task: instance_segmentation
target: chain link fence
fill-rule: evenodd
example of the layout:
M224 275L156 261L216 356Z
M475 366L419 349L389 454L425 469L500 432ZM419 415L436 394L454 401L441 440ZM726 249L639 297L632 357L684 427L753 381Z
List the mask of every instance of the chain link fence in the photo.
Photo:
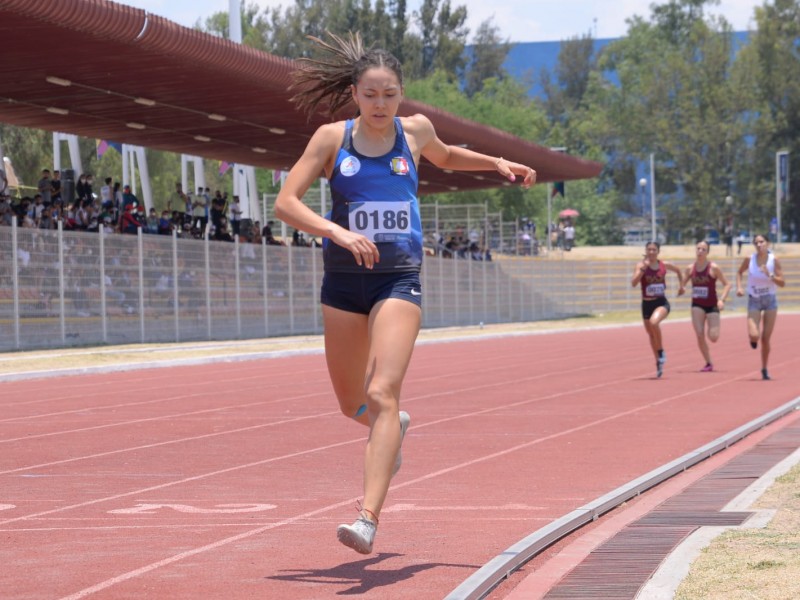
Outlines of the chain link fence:
M199 240L140 233L133 235L40 230L0 226L0 351L106 344L154 343L255 338L322 333L322 319L318 297L322 274L322 255L319 248ZM636 309L640 306L640 291L630 287L632 264L628 261L576 261L504 255L490 260L427 255L421 275L423 290L423 328L531 321ZM788 287L779 293L781 304L798 303L797 292ZM790 281L800 265L799 259L781 259ZM732 279L740 260L718 260ZM672 300L675 309L688 309L689 296ZM740 298L732 306L744 305Z

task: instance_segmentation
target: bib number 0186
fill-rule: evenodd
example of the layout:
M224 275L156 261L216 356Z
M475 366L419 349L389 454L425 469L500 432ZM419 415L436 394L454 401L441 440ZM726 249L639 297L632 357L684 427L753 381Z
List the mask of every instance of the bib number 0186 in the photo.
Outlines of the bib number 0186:
M364 202L352 205L349 214L349 222L350 230L362 234L374 241L388 241L408 235L410 231L410 202Z

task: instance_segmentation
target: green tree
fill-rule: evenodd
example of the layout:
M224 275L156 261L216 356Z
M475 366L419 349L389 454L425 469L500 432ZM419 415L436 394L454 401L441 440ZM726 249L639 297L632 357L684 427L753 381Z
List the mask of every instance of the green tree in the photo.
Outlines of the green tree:
M552 121L565 120L581 105L588 86L590 76L595 67L594 39L588 34L584 36L572 38L562 42L557 63L554 74L546 70L541 73L540 79L544 94L544 101L548 116Z
M697 0L674 1L653 8L653 24L638 18L632 19L627 37L610 45L600 60L600 69L615 70L620 80L620 86L601 87L594 81L593 98L603 97L608 103L609 123L614 124L620 136L612 142L612 161L619 165L620 157L632 154L645 160L651 151L656 156L656 189L659 194L659 209L666 222L666 227L677 235L699 236L706 225L721 227L725 211L724 197L737 187L735 165L747 155L746 130L747 95L732 84L732 37L730 27L723 19L702 20L702 6L714 2ZM681 198L664 196L679 191ZM635 194L635 188L625 191Z
M751 37L750 42L737 56L735 73L738 85L750 93L748 115L753 122L754 142L744 160L737 164L744 184L735 199L740 222L750 224L759 232L767 232L769 220L775 215L775 151L788 149L793 163L800 151L800 63L797 42L800 37L800 3L796 0L776 0L771 4L766 3L755 11L757 29ZM786 232L793 223L796 232L800 226L800 194L796 192L789 195L791 203L782 207L782 224ZM800 190L800 173L798 169L790 169L790 190Z
M483 88L470 99L447 73L437 71L428 78L407 83L406 88L407 97L435 106L464 118L489 125L513 134L518 137L534 142L542 138L547 128L546 117L528 97L525 89L517 82L510 78L500 79L490 78L485 80ZM505 218L509 219L537 214L547 197L543 186L536 186L527 192L516 186L476 191L441 194L424 200L453 204L488 203L490 212L502 210Z
M53 162L52 141L52 133L43 130L31 129L0 123L0 139L6 154L9 158L21 185L26 187L21 190L21 195L28 195L32 197L37 191L29 188L36 188L43 168L52 169Z
M265 14L260 14L260 8L255 2L242 7L241 23L243 44L266 52L269 28L269 24ZM196 29L230 40L230 19L227 11L215 12L202 23L199 18L195 25Z
M465 62L464 51L469 31L465 25L468 15L466 7L460 5L453 10L450 0L423 0L421 8L413 13L420 30L421 61L418 72L411 74L414 78L425 77L438 70L448 73L452 77L456 77L458 72L464 68Z
M470 58L465 74L465 91L468 96L473 96L482 89L486 80L491 78L502 79L508 76L502 65L507 58L511 45L508 40L502 41L499 29L490 19L481 23L473 39Z

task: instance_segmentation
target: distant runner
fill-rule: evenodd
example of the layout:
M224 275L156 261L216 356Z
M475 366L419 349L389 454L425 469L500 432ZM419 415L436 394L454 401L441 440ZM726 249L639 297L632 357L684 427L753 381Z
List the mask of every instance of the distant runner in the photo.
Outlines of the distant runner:
M766 236L758 234L752 240L757 251L749 258L744 259L737 273L737 296L744 296L743 273L748 272L747 290L748 294L748 314L747 327L751 347L756 350L760 336L762 345L761 350L762 380L771 380L768 370L768 361L771 347L770 342L777 318L777 288L786 286L780 262L769 249L769 243Z
M641 285L642 297L642 314L644 326L648 334L650 342L656 360L657 378L662 376L666 357L663 346L660 324L669 315L670 305L666 296L666 271L672 271L677 275L679 284L678 296L682 295L685 290L680 269L676 266L668 262L659 260L660 244L656 242L649 242L646 246L646 253L643 259L637 263L631 282L632 288Z
M696 244L696 261L685 270L682 283L684 287L690 280L692 285L692 297L691 312L692 322L697 338L698 346L705 360L705 365L700 372L713 372L713 366L706 338L714 344L718 341L720 333L720 311L724 310L725 303L733 284L727 281L722 271L717 264L708 260L710 249L708 242L701 241ZM716 286L717 280L724 286L720 297L717 296Z

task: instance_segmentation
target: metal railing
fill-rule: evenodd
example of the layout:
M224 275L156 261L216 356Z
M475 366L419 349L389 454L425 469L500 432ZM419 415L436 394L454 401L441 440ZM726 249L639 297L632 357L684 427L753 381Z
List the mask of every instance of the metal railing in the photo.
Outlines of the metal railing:
M154 343L255 338L322 333L322 319L318 298L323 268L320 248L200 240L150 234L124 235L21 228L0 226L0 351L103 344ZM628 261L545 260L520 256L503 256L491 261L427 256L421 274L424 297L423 328L544 320L613 311L639 309L640 293L629 284L633 264ZM780 291L780 303L800 303L799 293L789 288ZM739 258L719 261L732 277L739 263ZM784 271L796 273L800 259L784 259ZM689 298L672 299L675 309L688 308Z

